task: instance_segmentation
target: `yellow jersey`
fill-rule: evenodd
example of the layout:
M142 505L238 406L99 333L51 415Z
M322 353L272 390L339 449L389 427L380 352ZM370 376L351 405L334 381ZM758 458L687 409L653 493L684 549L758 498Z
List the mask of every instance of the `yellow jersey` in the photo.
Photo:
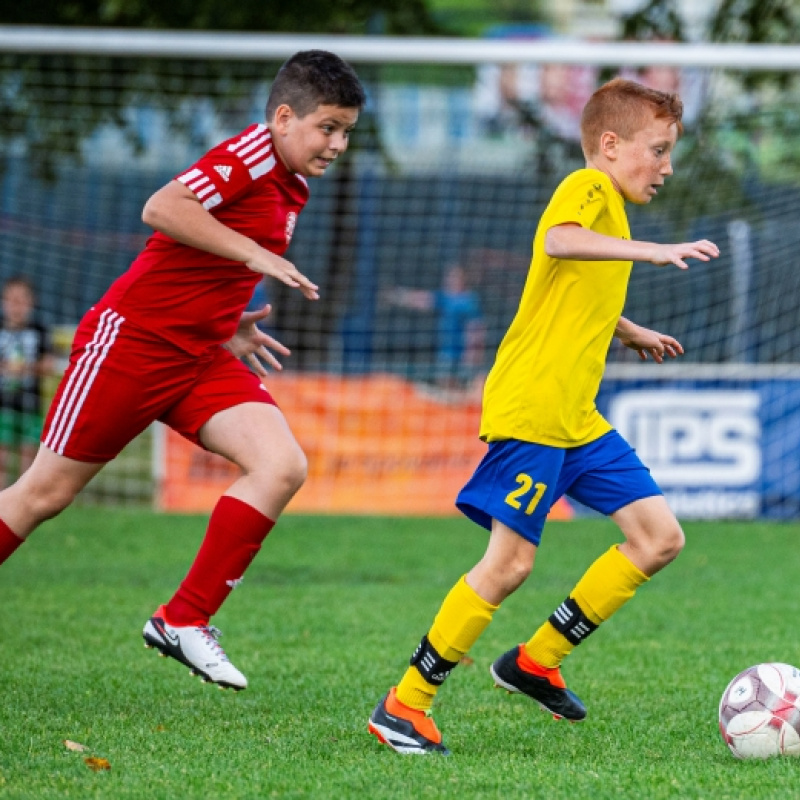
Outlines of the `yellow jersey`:
M630 231L622 196L616 191L608 175L594 169L581 169L568 176L557 188L537 227L531 264L517 313L500 345L484 389L480 437L487 441L514 439L558 447L574 447L593 441L612 428L596 409L595 401L613 334L624 307L632 261L583 261L552 258L545 253L544 242L547 231L558 224L573 223L611 237L630 239Z

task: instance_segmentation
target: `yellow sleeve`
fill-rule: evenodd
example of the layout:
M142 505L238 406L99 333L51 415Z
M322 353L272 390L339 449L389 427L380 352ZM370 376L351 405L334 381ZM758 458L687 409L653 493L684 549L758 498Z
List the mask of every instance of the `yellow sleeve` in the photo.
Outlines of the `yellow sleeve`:
M608 204L608 189L602 176L595 171L581 170L573 174L563 181L554 194L546 216L548 228L567 223L575 223L587 229L592 229L596 221Z

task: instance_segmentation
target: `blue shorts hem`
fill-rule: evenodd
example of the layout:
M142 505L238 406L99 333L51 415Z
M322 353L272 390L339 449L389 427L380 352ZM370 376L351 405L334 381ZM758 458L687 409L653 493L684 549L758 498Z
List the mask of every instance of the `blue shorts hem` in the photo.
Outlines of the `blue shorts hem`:
M482 510L471 504L457 501L456 506L461 513L473 522L487 530L491 531L492 517Z
M639 500L657 496L663 496L663 491L657 488L654 490L648 490L634 496L625 498L619 505L609 507L605 509L599 508L592 508L605 516L610 517L615 513L625 507Z
M461 501L457 501L456 506L466 517L491 533L493 520L497 520L522 538L537 546L541 543L542 530L538 531L538 536L533 536L527 535L519 530L516 526L513 518L507 518L501 513L491 513L470 503Z

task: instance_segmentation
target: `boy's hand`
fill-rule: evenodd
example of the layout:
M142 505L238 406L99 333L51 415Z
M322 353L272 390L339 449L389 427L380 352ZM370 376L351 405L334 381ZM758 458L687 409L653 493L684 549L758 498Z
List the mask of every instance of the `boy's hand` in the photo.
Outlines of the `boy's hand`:
M257 323L264 320L272 311L270 304L257 311L244 312L241 317L236 334L223 346L238 358L243 358L252 367L256 374L263 378L269 374L267 370L261 362L262 359L277 371L282 370L282 366L270 351L271 349L285 356L290 355L290 350L275 339L259 329Z
M650 261L658 266L672 264L681 269L688 269L688 265L684 259L693 258L703 261L708 261L719 256L719 248L712 242L705 239L690 243L655 245L655 249Z
M683 347L675 338L621 319L616 331L615 335L625 346L638 352L641 360L646 361L649 354L657 364L663 363L665 355L674 358L684 353Z
M299 289L306 298L312 300L319 299L318 287L305 276L289 261L263 248L259 248L258 252L250 259L245 262L246 266L254 272L274 277L291 287Z

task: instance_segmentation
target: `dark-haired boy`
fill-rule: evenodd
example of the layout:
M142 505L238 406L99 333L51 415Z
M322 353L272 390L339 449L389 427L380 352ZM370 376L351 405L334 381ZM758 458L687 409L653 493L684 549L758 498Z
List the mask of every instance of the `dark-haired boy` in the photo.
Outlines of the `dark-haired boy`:
M708 241L666 245L631 240L624 203L648 204L672 172L671 155L681 130L682 104L677 97L617 78L596 91L583 110L581 129L587 167L568 176L559 186L540 220L534 243L532 263L517 314L501 344L485 386L480 437L489 443L488 452L456 500L461 512L491 532L485 556L451 589L401 681L380 701L370 717L369 731L400 753L448 752L430 713L436 691L487 626L502 602L524 582L532 568L548 510L564 494L614 519L626 539L595 560L566 599L528 641L501 655L490 668L495 684L526 695L555 716L579 721L587 714L581 700L566 688L559 667L566 655L633 596L637 588L676 557L684 545L684 534L654 480L631 448L597 411L595 400L612 336L657 362L684 352L675 338L640 327L621 317L633 260L687 268L685 258L707 259L718 256L717 246Z
M291 241L297 217L308 199L307 178L321 176L346 147L366 97L354 70L332 52L314 50L297 53L282 66L271 87L264 124L253 125L220 144L154 194L144 206L143 221L156 230L132 265L85 315L76 332L70 363L47 416L41 446L29 471L0 495L0 562L4 561L41 522L58 514L108 461L155 420L160 420L199 445L236 463L243 473L217 502L198 555L176 594L147 621L143 633L146 644L182 662L208 682L244 690L247 678L228 660L209 621L245 572L281 512L306 478L306 459L281 413L258 377L267 373L259 358L279 370L280 365L270 350L287 356L288 350L256 327L270 310L244 312L256 285L267 274L300 291L308 300L318 299L317 287L282 256ZM241 362L247 359L256 375Z

